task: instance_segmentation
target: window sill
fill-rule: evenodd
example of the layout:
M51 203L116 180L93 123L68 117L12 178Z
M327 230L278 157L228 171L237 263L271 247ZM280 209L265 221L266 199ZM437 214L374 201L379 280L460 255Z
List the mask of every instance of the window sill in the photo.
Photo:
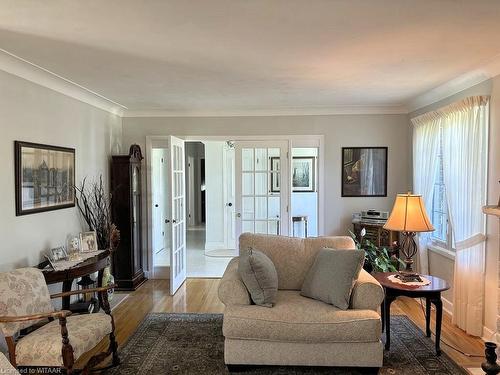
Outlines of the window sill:
M455 259L455 254L454 252L440 246L438 246L434 244L430 244L429 246L428 244L428 250L438 254L444 257L454 261Z

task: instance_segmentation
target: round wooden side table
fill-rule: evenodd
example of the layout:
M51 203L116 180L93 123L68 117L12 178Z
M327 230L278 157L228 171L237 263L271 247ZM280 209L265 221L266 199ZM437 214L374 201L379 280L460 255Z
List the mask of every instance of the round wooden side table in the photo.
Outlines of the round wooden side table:
M420 286L415 286L397 283L390 280L389 277L396 274L395 272L381 272L372 274L375 278L383 287L385 291L385 298L381 307L382 331L385 325L386 338L385 349L390 350L390 307L392 302L399 296L406 296L412 298L425 298L426 302L426 336L431 337L430 323L431 317L431 304L434 304L436 311L436 322L435 343L436 353L439 357L441 353L440 346L440 342L442 319L442 308L441 293L451 288L446 281L437 277L428 275L421 275L430 281L430 285Z

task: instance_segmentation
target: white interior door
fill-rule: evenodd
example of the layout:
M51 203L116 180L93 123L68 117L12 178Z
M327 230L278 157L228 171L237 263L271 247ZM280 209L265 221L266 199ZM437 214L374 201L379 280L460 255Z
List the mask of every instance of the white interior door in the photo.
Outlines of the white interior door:
M268 234L288 235L289 225L289 216L288 212L289 192L288 141L245 141L236 143L235 157L236 197L236 237L245 232Z
M164 249L164 229L163 212L164 196L166 195L166 191L161 191L161 184L162 180L161 175L161 168L162 158L161 149L153 149L152 152L152 207L153 232L152 233L154 254L157 254Z
M225 247L228 249L236 249L236 226L235 203L235 151L234 146L226 145L224 149L224 171L223 169L224 177L224 198L226 214L225 215Z
M185 164L184 141L176 137L170 136L169 141L170 146L169 169L170 182L169 187L170 210L171 216L169 220L171 237L170 235L170 292L172 296L186 279L186 209L185 205L186 201L185 196Z

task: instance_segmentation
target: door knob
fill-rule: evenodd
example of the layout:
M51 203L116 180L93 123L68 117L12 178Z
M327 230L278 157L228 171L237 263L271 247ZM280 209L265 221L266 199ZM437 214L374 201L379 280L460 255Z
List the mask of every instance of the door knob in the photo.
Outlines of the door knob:
M227 206L232 207L233 205L230 201L228 204L227 202Z
M159 205L157 204L155 204L155 207L159 207Z
M170 220L169 219L165 219L165 223L170 223Z

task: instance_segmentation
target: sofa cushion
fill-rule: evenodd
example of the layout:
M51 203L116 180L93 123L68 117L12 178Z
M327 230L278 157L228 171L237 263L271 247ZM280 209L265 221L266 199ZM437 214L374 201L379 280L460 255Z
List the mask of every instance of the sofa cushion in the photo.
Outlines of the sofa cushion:
M307 272L311 266L319 250L325 247L339 249L355 249L355 244L351 237L347 236L324 237L296 238L282 236L244 233L239 238L239 244L240 254L250 248L257 249L267 255L275 265L278 276L278 289L283 290L300 290L302 286Z
M381 323L379 314L372 310L342 310L320 301L304 297L297 291L284 291L278 290L275 306L271 309L267 309L254 305L227 305L224 313L223 332L225 337L235 339L261 340L272 341L319 343L330 342L379 342L381 334Z
M319 300L333 305L341 309L346 310L349 306L352 289L362 267L365 256L364 250L344 250L322 249L318 254L313 264L307 274L301 291L301 295Z
M272 307L275 301L278 288L278 276L273 262L263 253L254 249L249 249L240 253L238 270L242 279L250 294L252 301L259 306Z

